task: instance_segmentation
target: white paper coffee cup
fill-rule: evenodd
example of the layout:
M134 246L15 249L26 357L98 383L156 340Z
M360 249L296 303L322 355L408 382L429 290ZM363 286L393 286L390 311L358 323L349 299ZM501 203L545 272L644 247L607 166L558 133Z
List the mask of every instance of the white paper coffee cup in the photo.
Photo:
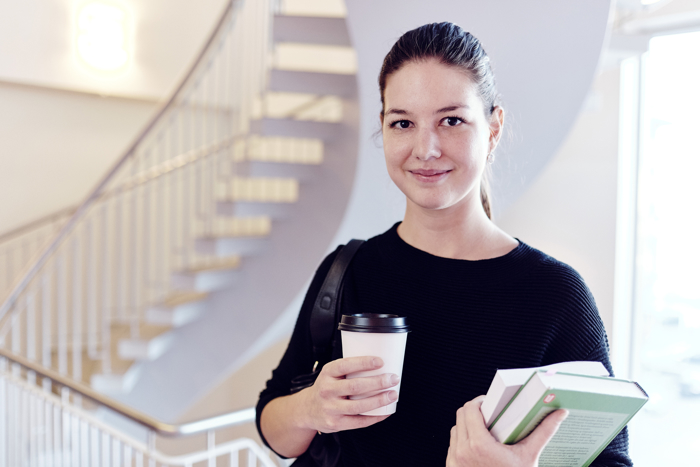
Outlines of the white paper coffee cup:
M401 380L407 337L407 333L411 331L404 317L388 314L367 314L343 315L338 327L341 331L343 357L369 356L382 358L384 366L376 370L358 372L347 375L348 379L378 375L389 373L397 374ZM398 400L386 406L360 414L363 415L386 415L395 413ZM350 399L360 399L372 396L388 390L380 390L360 396L351 396ZM390 390L395 390L399 395L401 382Z

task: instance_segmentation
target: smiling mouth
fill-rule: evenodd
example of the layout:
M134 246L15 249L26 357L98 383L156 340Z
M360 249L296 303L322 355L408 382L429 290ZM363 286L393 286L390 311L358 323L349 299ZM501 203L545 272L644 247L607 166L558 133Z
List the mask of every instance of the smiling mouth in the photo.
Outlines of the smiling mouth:
M421 176L424 177L437 177L445 174L451 172L451 170L431 170L419 169L417 170L409 170L409 172L415 175Z

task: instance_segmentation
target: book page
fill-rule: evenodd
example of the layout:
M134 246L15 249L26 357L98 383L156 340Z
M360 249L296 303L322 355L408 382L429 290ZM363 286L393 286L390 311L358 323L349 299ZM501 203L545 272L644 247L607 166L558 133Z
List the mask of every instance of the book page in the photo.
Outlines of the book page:
M629 414L569 409L569 415L542 453L539 460L538 467L582 467L598 449L602 443L612 436L621 426ZM545 416L554 410L544 406L523 431L528 434L543 420Z

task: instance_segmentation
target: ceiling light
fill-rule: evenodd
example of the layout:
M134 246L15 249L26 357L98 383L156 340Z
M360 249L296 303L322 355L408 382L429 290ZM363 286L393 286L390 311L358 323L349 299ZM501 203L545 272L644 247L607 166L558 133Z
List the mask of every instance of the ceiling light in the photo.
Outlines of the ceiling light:
M125 67L129 61L128 42L128 35L130 28L128 23L129 15L125 8L113 3L99 2L91 2L79 9L77 20L77 32L76 43L78 54L88 65L99 70L108 71L116 71Z

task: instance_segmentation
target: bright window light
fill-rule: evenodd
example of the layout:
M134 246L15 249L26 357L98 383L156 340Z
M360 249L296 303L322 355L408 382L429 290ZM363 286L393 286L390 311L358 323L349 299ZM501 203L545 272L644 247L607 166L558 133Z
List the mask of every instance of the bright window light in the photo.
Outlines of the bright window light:
M633 376L650 395L650 401L630 425L632 455L636 466L642 467L698 465L697 461L700 456L700 433L696 427L700 416L700 258L700 210L697 205L700 200L700 147L698 143L700 84L700 32L657 37L651 40L649 53L643 76L641 133L638 180L637 228L634 310L636 372Z
M126 10L114 4L101 2L93 2L83 6L78 12L77 25L77 50L80 57L91 67L104 71L116 71L125 67L129 61L128 44L128 15Z

